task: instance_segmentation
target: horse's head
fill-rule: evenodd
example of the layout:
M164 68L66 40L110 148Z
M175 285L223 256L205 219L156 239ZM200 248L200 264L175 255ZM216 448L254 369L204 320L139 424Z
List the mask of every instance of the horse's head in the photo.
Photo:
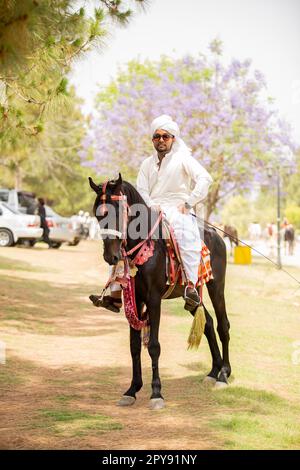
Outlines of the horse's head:
M104 251L103 255L106 262L111 265L116 265L123 255L121 250L126 231L127 211L127 206L126 197L122 193L122 178L119 172L119 178L116 180L107 181L106 183L97 185L89 176L89 183L92 189L96 192L97 196L94 205L93 211L100 225L100 232L104 245Z

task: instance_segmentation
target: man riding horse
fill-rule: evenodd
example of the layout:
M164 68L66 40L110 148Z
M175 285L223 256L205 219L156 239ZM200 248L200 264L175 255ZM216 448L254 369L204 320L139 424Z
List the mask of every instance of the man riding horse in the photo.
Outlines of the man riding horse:
M193 207L202 203L206 197L212 180L210 175L192 155L190 150L181 138L179 128L176 122L168 115L162 115L152 121L151 128L152 142L156 152L143 161L137 179L137 189L148 206L155 210L163 212L173 229L180 251L181 257L187 280L184 296L186 310L192 310L200 303L199 295L195 287L198 277L201 252L201 242L199 230ZM95 305L104 307L118 312L122 304L120 284L112 283L110 287L112 296L107 296L99 303L97 296L90 296Z

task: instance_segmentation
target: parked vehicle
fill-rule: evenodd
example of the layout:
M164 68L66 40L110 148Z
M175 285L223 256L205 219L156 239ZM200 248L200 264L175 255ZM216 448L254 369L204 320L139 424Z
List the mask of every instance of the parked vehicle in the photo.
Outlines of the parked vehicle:
M45 205L46 213L46 219L50 232L49 237L52 243L52 248L59 248L63 242L67 242L72 245L76 245L80 242L80 237L77 231L73 229L72 219L70 218L63 217L59 215L50 207Z
M38 204L37 202L35 193L25 191L21 191L13 189L5 189L1 188L0 191L0 201L7 203L11 207L16 211L23 213L28 214L34 215L36 212Z
M40 227L40 220L39 216L35 215L23 214L13 209L5 203L0 201L0 247L12 246L26 240L32 247L36 241L42 236L42 230Z
M52 242L53 248L59 248L62 243L66 242L71 245L77 245L81 238L78 229L73 227L71 218L63 217L59 215L49 206L45 206L46 210L47 223L50 230L49 238ZM21 212L25 214L37 214L38 204L35 193L25 191L21 191L13 189L2 188L0 191L0 200L7 204L12 210L20 213ZM30 243L32 247L38 240L35 238Z

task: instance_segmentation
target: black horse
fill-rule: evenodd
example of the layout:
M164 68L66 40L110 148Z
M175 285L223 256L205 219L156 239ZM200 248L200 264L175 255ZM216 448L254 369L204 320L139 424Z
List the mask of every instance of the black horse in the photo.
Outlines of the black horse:
M219 386L225 386L231 373L231 368L229 360L229 331L230 325L226 313L224 293L226 264L226 248L223 240L214 229L204 226L204 240L211 253L211 264L214 278L207 283L207 287L216 315L218 324L217 329L222 345L223 353L221 357L217 341L212 317L204 306L206 321L204 333L208 341L212 357L212 369L203 381L211 382ZM159 375L159 358L160 354L159 331L161 308L161 298L166 289L166 242L161 238L154 241L155 245L154 254L145 264L138 266L138 271L135 278L136 304L139 317L145 304L149 316L150 328L150 336L148 349L152 362L152 393L150 403L150 408L160 408L165 405L161 393L161 383ZM136 398L136 393L142 388L141 351L141 332L130 327L130 347L132 359L132 378L131 385L120 400L119 405L126 406L133 404ZM114 204L118 213L118 202L111 200L109 196L122 194L126 195L129 208L134 204L140 204L146 207L145 213L148 219L142 222L146 224L153 220L153 212L146 205L141 196L131 184L122 180L120 174L118 180L108 181L105 188L106 203ZM122 256L121 248L123 240L110 235L103 239L104 247L104 260L111 265L116 265ZM94 212L101 226L102 215L97 215L103 202L101 198L103 185L97 185L89 178L90 185L97 195L94 205ZM139 243L141 239L131 240L127 229L127 252ZM173 292L171 298L183 296L183 287L178 285ZM135 217L129 212L128 219L128 227ZM191 313L195 315L197 309ZM118 231L122 228L117 226Z

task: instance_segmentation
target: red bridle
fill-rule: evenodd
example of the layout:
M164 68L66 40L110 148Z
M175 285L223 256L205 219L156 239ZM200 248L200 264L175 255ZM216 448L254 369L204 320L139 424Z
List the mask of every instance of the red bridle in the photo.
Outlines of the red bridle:
M109 196L110 200L115 201L121 201L122 219L122 245L125 247L127 243L127 237L126 239L128 220L128 216L130 213L130 207L127 202L127 196L120 191L120 195L115 195L113 194ZM143 246L147 240L151 239L151 238L162 218L163 215L161 211L154 225L148 234L147 239L143 240L130 250L126 252L124 247L124 255L126 256L130 255ZM103 202L100 209L100 214L104 216L107 211L106 204L108 198L106 192L107 185L109 181L106 181L103 185L102 190L102 194L100 198Z
M130 208L127 202L127 196L121 192L118 196L113 194L109 196L106 193L106 191L107 185L109 181L106 181L103 185L102 190L102 194L100 198L103 202L99 210L100 211L100 215L104 216L107 211L107 200L109 199L113 201L120 201L121 203L122 219L122 244L126 245L127 240L126 239L127 228L128 222L128 216L130 213Z

